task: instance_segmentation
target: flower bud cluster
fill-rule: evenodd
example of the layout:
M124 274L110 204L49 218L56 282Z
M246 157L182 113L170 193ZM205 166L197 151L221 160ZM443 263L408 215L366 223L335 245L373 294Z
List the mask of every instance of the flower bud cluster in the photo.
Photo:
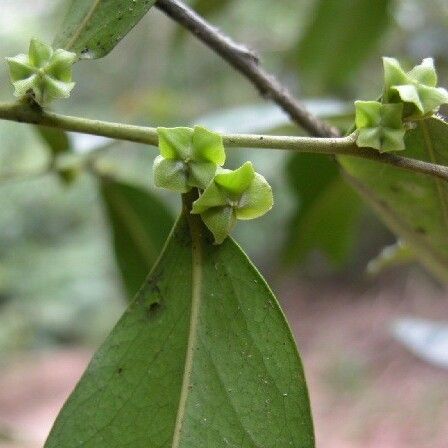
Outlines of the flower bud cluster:
M243 220L253 219L263 215L272 208L273 202L272 189L264 177L255 172L251 162L247 162L234 171L221 168L225 161L225 151L221 135L196 125L195 129L187 128L158 128L160 154L155 160L153 169L155 185L164 188L184 194L194 188L199 189L200 197L193 203L191 213L200 215L204 223L213 234L216 244L222 243L234 227L238 219Z
M404 121L420 120L435 113L442 104L448 103L448 90L437 86L437 76L432 58L425 58L421 63L408 72L404 71L396 59L385 57L383 61L384 71L384 90L381 101L355 101L356 112L357 146L374 148L381 152L399 151L405 149L405 143L404 138L406 130Z
M72 67L77 58L77 54L61 49L53 50L52 47L36 39L32 39L30 43L28 54L20 54L14 57L6 58L9 67L10 77L15 90L14 95L20 98L29 96L38 104L42 107L44 107L54 100L62 98L68 98L75 84L72 80Z

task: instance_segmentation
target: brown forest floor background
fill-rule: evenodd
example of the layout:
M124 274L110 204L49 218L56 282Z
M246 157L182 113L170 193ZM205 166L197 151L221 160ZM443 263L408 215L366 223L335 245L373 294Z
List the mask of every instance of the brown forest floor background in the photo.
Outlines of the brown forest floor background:
M365 290L348 289L334 284L320 285L305 284L298 290L295 283L284 285L279 293L300 345L308 379L315 421L318 448L448 448L448 372L428 364L415 357L391 337L390 326L394 318L409 315L426 318L448 320L447 293L415 278L402 283ZM7 428L23 441L18 444L0 442L0 448L40 448L59 408L81 374L92 353L88 349L77 348L19 358L9 367L0 371L0 427Z

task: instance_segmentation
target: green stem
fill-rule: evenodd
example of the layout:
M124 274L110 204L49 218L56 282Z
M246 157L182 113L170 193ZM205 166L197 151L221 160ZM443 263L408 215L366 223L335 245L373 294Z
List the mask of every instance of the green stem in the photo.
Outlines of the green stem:
M158 139L156 129L116 123L62 115L50 112L46 112L18 103L0 103L0 119L38 125L53 128L57 128L69 131L87 134L103 136L119 140L124 140L146 144L157 145Z
M260 135L245 134L223 134L223 140L226 147L271 149L330 155L347 155L376 161L404 169L438 177L444 180L448 180L448 167L392 154L382 154L373 149L357 147L352 136L340 138L326 138ZM0 103L0 119L32 124L75 132L102 136L118 140L122 140L157 146L158 142L157 128L145 127L62 115L33 109L26 105L14 103Z

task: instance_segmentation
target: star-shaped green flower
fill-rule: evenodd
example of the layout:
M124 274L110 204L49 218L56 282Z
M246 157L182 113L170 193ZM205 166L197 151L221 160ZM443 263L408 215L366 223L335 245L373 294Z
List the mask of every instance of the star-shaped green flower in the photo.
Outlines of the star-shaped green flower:
M71 91L76 84L72 81L72 66L77 59L77 55L62 49L53 50L52 47L36 39L32 39L30 43L28 55L22 54L6 59L9 66L10 76L13 85L15 89L15 96L20 97L31 95L36 103L43 107L47 105L52 101L56 99L69 97Z
M357 141L358 147L369 147L374 148L381 152L397 151L405 149L404 139L405 131L402 121L403 104L399 103L384 104L374 101L355 101L356 113Z
M193 204L191 213L200 214L203 221L213 235L217 244L222 243L236 224L237 219L246 220L257 218L268 212L273 207L273 198L272 189L264 177L255 172L251 162L247 162L236 170L221 169L203 193Z
M410 110L404 110L406 116L420 116L435 113L442 104L448 103L448 90L437 86L437 75L432 58L423 59L422 63L416 66L408 72L404 71L396 59L385 57L383 61L385 76L385 87L384 100L388 102L395 102L398 100L414 105Z
M158 128L160 156L155 159L153 168L155 185L159 187L182 193L186 193L194 187L205 189L215 175L218 166L222 166L225 161L225 152L221 135L196 125L195 129L181 127L175 128Z

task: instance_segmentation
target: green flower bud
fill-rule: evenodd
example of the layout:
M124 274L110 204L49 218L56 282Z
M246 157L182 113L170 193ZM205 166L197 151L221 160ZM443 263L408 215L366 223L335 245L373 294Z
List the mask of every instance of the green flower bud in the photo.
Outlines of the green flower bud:
M442 104L448 103L448 92L445 88L436 87L437 83L437 75L432 58L423 59L422 64L415 66L410 72L405 72L396 59L384 57L383 61L385 76L385 85L384 100L388 102L395 102L402 101L413 106L404 109L405 116L420 116L435 113Z
M221 169L199 198L194 202L191 213L200 214L204 223L213 234L217 244L222 243L236 224L237 219L244 220L254 219L263 215L269 211L273 205L272 189L264 177L255 172L251 162L247 162L238 169L233 171L225 169Z
M11 81L15 89L15 96L22 98L30 94L35 102L42 107L47 106L52 100L63 98L68 98L75 84L72 80L72 66L77 58L76 54L60 49L54 51L52 47L36 39L32 39L30 43L28 55L22 54L10 58L6 58L9 68Z
M384 104L374 101L355 101L356 112L357 144L360 147L367 147L374 148L381 152L397 151L405 149L404 141L405 129L402 122L403 103Z
M158 128L160 156L155 159L153 168L155 185L159 187L182 193L186 193L194 187L205 189L214 177L218 166L222 166L225 161L225 152L221 135L198 126L193 129L189 128Z

